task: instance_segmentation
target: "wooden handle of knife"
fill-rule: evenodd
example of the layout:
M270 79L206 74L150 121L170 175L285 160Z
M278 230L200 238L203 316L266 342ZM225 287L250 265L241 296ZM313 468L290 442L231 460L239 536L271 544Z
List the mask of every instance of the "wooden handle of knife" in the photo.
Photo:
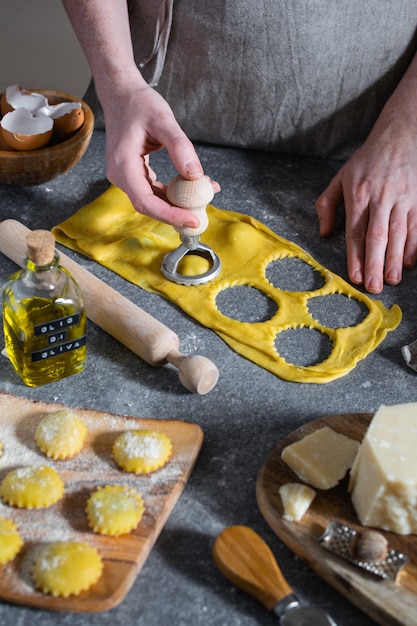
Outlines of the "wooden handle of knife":
M186 357L179 353L179 338L173 331L157 320L60 251L60 262L72 275L78 284L84 296L87 315L91 320L148 363L154 366L161 366L169 361L180 367L180 378L185 387L195 393L206 393L216 385L218 377L218 369L209 359L197 355ZM30 230L18 221L9 219L0 222L0 251L22 267L26 251L26 237ZM196 362L197 368L191 367Z
M293 592L283 575L270 549L260 536L253 530L245 526L231 526L223 531L216 539L213 546L213 558L220 571L234 584L254 597L270 610L281 600Z

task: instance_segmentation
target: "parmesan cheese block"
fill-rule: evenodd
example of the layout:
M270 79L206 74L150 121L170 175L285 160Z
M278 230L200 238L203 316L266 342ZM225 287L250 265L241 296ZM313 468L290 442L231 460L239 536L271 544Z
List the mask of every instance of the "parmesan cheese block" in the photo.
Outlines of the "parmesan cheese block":
M374 416L362 443L352 468L349 487L353 504L360 520L363 525L376 527L400 534L417 533L417 402L390 406L381 406Z
M283 518L289 521L300 521L310 506L316 494L314 490L306 485L298 483L286 483L280 487L279 491L284 510L283 513Z
M300 440L284 448L281 457L302 481L319 489L329 489L337 485L351 467L356 455L359 446L358 442L325 426Z

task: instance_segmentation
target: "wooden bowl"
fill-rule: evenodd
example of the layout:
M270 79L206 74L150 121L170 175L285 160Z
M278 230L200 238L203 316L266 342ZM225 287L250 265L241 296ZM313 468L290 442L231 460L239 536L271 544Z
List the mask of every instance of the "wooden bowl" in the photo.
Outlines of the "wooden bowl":
M81 102L85 115L84 123L76 133L66 140L54 143L53 139L43 148L30 151L14 151L7 147L1 139L0 148L0 183L14 185L38 185L52 180L62 175L71 169L83 156L90 142L94 126L94 116L89 106L81 100L66 93L46 90L37 90L48 98L49 104L55 104L65 101L72 101Z

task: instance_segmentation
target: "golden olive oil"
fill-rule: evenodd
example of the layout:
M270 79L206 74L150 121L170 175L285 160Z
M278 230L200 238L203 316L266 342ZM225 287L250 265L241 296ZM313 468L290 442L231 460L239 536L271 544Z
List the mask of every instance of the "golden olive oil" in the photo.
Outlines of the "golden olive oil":
M49 231L34 231L27 237L34 236L23 268L11 276L2 288L3 310L3 322L6 352L14 368L27 386L39 386L80 372L84 369L86 360L86 314L82 295L72 276L59 265L59 257L54 252L54 239ZM38 258L32 249L42 244L36 238L37 233L48 233L52 238L52 250L49 255L42 256L42 266L35 262Z

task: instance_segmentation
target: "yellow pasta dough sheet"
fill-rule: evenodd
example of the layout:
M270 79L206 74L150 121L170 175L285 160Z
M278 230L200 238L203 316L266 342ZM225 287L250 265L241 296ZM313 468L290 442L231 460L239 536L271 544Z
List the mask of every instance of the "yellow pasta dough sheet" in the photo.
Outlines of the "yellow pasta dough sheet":
M401 310L396 304L389 310L382 303L367 296L318 263L299 246L281 237L257 220L249 216L208 206L209 226L200 239L221 257L222 267L220 274L210 282L196 286L179 285L165 278L160 270L163 257L180 245L179 235L172 227L137 213L125 193L111 185L100 197L80 209L71 217L52 229L58 242L91 258L142 288L167 298L200 323L216 332L233 350L283 379L306 383L325 383L345 375L370 353L401 320ZM237 286L254 288L276 303L276 309L269 319L254 322L232 319L219 310L217 300L220 292ZM325 335L332 349L321 362L303 365L287 361L277 350L277 339L282 331L309 329ZM337 294L355 300L368 311L360 322L341 328L331 328L315 319L309 308L310 299ZM267 267L279 260L297 258L319 274L323 282L318 288L308 291L290 291L274 286L266 276Z

